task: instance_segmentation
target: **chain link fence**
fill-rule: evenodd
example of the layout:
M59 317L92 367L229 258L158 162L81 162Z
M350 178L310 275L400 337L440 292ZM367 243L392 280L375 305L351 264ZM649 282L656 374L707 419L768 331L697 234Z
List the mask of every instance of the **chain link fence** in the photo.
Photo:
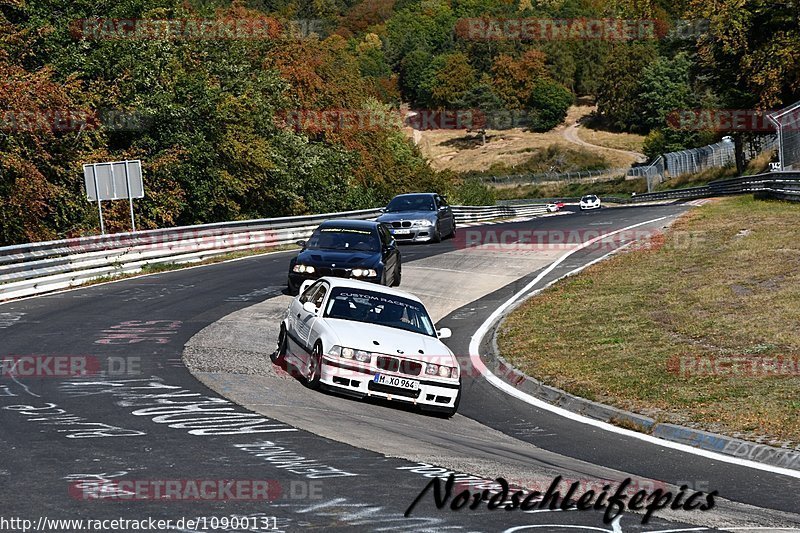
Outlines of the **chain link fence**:
M566 172L550 172L534 174L530 173L485 177L481 178L484 182L500 184L535 184L549 182L575 182L592 178L610 178L624 176L630 170L627 168L611 168L613 169L590 170Z
M776 127L780 146L779 151L779 164L782 170L800 170L800 101L793 105L769 115L769 119Z
M663 154L646 166L634 167L630 169L627 175L631 177L644 177L648 179L648 190L668 179L687 174L695 174L714 168L732 167L736 165L735 144L732 138L726 138L721 142L697 148ZM745 157L749 160L764 152L777 149L779 143L777 135L764 135L755 138L745 145Z

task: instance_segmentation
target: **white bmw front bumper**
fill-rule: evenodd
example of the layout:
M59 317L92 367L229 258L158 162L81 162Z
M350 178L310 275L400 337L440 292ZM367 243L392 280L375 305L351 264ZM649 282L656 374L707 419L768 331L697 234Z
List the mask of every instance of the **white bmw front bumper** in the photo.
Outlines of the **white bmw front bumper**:
M459 379L448 379L427 375L412 375L381 370L374 366L355 362L325 355L320 381L329 387L350 395L362 397L375 397L423 406L432 409L445 409L454 407L460 388ZM396 387L377 383L375 377L379 374L418 384L418 389Z

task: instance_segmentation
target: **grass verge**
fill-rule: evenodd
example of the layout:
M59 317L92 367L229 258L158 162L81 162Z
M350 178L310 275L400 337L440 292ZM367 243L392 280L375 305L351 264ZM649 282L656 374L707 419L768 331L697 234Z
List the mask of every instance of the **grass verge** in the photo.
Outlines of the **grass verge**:
M663 235L656 235L648 245L614 257L556 285L518 308L502 325L498 339L502 355L528 375L575 394L670 422L776 445L800 446L800 378L794 365L794 373L747 372L748 364L780 358L797 363L800 353L800 232L797 227L800 204L758 201L746 196L721 200L691 211ZM730 372L722 365L708 364L728 355L741 362Z

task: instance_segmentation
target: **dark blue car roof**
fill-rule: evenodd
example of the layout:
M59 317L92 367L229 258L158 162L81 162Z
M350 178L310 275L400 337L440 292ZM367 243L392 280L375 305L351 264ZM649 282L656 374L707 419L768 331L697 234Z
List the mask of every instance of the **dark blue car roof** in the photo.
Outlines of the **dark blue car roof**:
M326 221L320 224L320 228L336 228L353 229L366 230L377 229L379 223L374 221L362 220L350 220L346 219L344 220L332 220Z
M428 196L432 197L436 195L436 193L403 193L405 194L396 195L394 198L402 197L417 196Z

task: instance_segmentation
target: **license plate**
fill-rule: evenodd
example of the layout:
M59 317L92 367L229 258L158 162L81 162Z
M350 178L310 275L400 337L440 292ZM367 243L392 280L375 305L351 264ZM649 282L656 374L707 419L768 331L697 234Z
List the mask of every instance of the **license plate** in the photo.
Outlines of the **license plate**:
M409 229L393 229L392 232L394 234L404 235L411 234L411 230Z
M373 381L378 384L399 388L410 390L419 390L419 381L393 376L389 376L382 374L376 374Z

